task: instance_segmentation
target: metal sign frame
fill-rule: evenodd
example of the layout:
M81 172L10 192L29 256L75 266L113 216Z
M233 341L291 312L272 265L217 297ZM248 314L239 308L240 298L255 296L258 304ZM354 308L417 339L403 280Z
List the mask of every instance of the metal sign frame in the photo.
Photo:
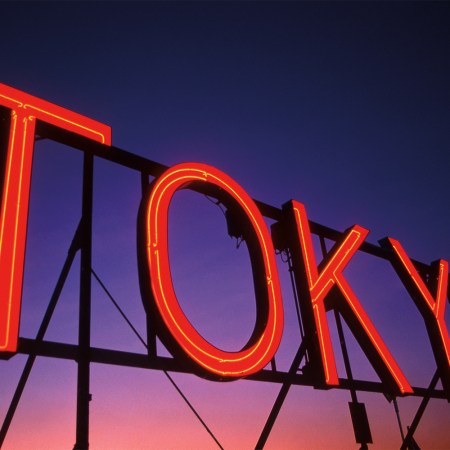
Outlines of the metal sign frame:
M76 431L75 449L89 448L90 363L95 363L158 370L169 372L196 373L175 358L157 355L155 327L150 316L147 321L147 353L135 353L92 347L90 340L91 306L91 286L93 277L98 279L92 268L92 231L94 164L96 158L107 160L133 171L140 177L143 193L149 184L149 177L157 177L169 168L161 164L113 146L78 137L71 140L71 146L83 152L84 156L83 171L82 216L44 317L35 339L19 337L18 352L29 356L0 431L0 446L4 441L36 357L41 356L71 360L77 363L78 371ZM80 252L79 315L79 336L77 345L46 341L45 334L75 258ZM308 344L304 338L299 347L288 371L278 370L274 362L270 367L248 376L247 380L280 383L280 391L266 422L255 448L263 448L291 386L317 386L314 377L306 371L299 371L300 365L307 354ZM350 408L356 440L363 448L372 442L363 403L358 403L357 392L374 392L390 396L390 391L384 383L354 379L343 333L340 314L335 311L335 318L345 364L346 378L339 378L339 384L336 388L350 391L351 397ZM413 387L413 396L422 397L422 402L406 435L402 431L403 449L413 446L415 431L430 399L447 399L446 391L436 388L439 377L437 370L428 387ZM323 252L326 253L325 241L337 242L344 233L310 221L311 232L319 237ZM37 139L50 139L67 145L67 133L40 121L36 127ZM373 256L387 260L392 258L391 252L379 246L364 242L359 250ZM255 200L262 215L278 222L282 216L282 209ZM430 274L431 266L414 260L415 267L422 273ZM0 130L0 144L6 146L8 131L4 122Z

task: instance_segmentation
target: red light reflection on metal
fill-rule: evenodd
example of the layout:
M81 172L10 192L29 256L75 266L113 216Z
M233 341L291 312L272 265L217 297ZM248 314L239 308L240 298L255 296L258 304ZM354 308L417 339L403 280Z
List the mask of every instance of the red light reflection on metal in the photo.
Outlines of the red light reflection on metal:
M0 227L0 352L15 352L17 348L22 288L29 197L36 120L42 121L60 128L108 145L112 144L110 127L83 116L0 83L0 104L11 111L10 131L3 180Z
M172 167L156 180L146 206L146 255L153 299L163 323L182 351L206 371L219 376L233 378L246 376L262 369L268 364L274 355L281 339L283 326L283 313L281 293L276 265L275 255L269 232L262 216L252 199L234 180L214 167L198 163L184 163ZM190 323L179 305L172 283L168 250L168 235L167 229L169 204L176 191L191 182L209 183L220 188L230 196L235 204L245 213L257 238L263 262L263 274L255 281L262 284L267 294L267 307L266 321L260 333L252 338L242 350L235 352L222 351L205 340Z
M330 291L335 285L339 290L341 297L345 300L346 320L350 314L352 320L368 339L372 348L365 352L370 355L375 351L402 394L411 393L412 389L404 375L386 346L342 273L368 234L368 230L358 225L352 227L341 244L333 250L319 274L317 266L307 214L304 205L296 201L291 201L289 206L293 209L301 250L305 265L310 297L317 331L326 384L338 386L339 382L326 314L327 308L325 302ZM354 333L357 340L360 340L360 333Z

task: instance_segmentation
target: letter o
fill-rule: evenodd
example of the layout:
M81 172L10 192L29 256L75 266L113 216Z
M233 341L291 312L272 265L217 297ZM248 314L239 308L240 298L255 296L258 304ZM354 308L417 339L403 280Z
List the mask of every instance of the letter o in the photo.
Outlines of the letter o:
M274 250L269 231L259 210L249 195L230 177L212 166L199 163L184 163L176 165L169 169L153 182L151 188L142 201L139 216L138 242L140 265L139 269L141 289L146 310L157 317L158 335L173 354L184 356L205 374L228 379L243 377L259 371L268 364L276 352L281 339L283 327L283 306ZM187 319L180 306L173 288L168 251L168 211L171 200L176 191L193 182L200 188L212 187L226 206L235 210L246 223L250 242L248 246L251 259L257 303L257 320L251 337L242 350L235 352L228 352L217 348L204 339Z

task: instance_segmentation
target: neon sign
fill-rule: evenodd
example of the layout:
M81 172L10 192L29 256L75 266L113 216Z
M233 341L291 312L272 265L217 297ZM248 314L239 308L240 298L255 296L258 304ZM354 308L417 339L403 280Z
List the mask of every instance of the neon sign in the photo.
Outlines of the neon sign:
M401 395L413 393L411 386L362 306L343 273L368 235L368 230L358 225L347 230L319 265L314 252L310 227L305 207L294 199L283 206L280 220L273 225L271 234L258 207L244 189L230 177L214 167L199 163L185 163L174 166L155 179L142 199L138 217L138 246L139 276L143 303L147 313L156 318L158 335L170 352L197 373L216 379L233 379L247 376L262 370L275 355L283 333L283 311L282 296L276 264L274 247L288 250L292 257L295 283L298 292L308 354L316 377L316 387L336 387L339 383L326 312L333 308L340 312L375 370L391 392ZM255 326L247 344L237 352L222 351L204 339L183 313L173 288L168 251L168 211L171 200L176 191L188 187L207 192L220 200L236 223L248 247L253 273L257 310ZM0 228L0 352L13 355L17 350L28 207L34 136L38 126L51 127L60 138L61 130L67 140L81 137L109 146L111 142L111 129L105 125L7 86L0 84L0 106L9 111L9 138L4 162ZM444 318L448 286L448 263L442 259L433 264L434 274L427 279L420 274L398 241L388 238L380 244L390 252L390 261L410 294L425 322L444 389L450 399L450 337Z
M424 320L431 344L435 359L440 370L441 381L446 391L450 393L450 341L448 329L445 322L445 312L446 300L448 293L448 262L444 260L439 260L433 263L434 274L429 278L427 286L408 256L400 243L396 239L388 238L380 241L381 245L394 251L396 257L390 261L414 301Z
M107 145L111 145L111 132L110 127L61 107L27 94L0 83L0 105L7 108L10 112L9 140L4 164L0 227L0 352L15 352L17 348L26 236L30 185L36 123L40 122L71 133L65 139L69 143L73 134L81 136Z
M338 385L338 377L326 315L327 309L338 308L343 315L350 328L380 377L393 389L403 394L412 392L412 388L392 356L342 273L368 234L368 230L356 225L347 232L341 242L337 242L335 246L329 253L329 257L322 262L318 269L312 243L312 239L305 207L298 202L292 201L283 207L286 220L285 234L287 241L287 245L291 250L302 311L308 335L317 342L312 347L320 350L320 357L322 362L324 381L326 385Z
M174 349L175 353L186 355L204 369L223 378L242 377L258 371L265 367L274 356L281 338L283 326L283 308L274 252L269 232L262 216L250 196L231 178L213 167L197 163L187 163L174 166L156 180L148 196L143 199L140 217L140 242L141 262L145 269L141 270L143 290L144 304L150 312L155 312L160 318L160 334L168 348ZM179 306L172 284L168 254L167 218L170 201L175 191L189 183L206 183L218 188L217 195L228 208L237 211L245 225L245 237L249 248L257 295L257 317L255 329L247 345L240 352L225 352L215 347L205 340L192 326Z

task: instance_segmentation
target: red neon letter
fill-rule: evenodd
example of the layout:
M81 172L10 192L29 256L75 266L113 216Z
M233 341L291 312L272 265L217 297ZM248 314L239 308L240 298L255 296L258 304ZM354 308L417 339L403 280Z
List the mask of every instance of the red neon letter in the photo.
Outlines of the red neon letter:
M414 265L406 253L399 241L391 238L380 240L380 244L386 248L390 248L394 250L395 259L391 261L393 266L412 298L424 319L437 364L440 371L440 375L443 386L450 396L450 341L449 334L445 320L445 312L448 284L448 262L444 260L439 260L432 265L436 273L430 278L428 287L419 274ZM435 292L434 296L430 291L430 287L434 293Z
M141 260L140 271L144 303L159 319L159 334L166 346L173 352L195 362L197 367L203 368L202 372L229 378L243 377L258 371L265 367L275 354L281 339L283 324L283 314L281 294L274 252L269 232L262 216L252 199L234 180L214 167L198 163L183 163L170 168L154 182L148 197L143 199L139 219L141 226L140 256ZM215 347L205 340L189 322L179 305L172 283L168 251L168 210L171 199L177 190L192 182L200 186L204 183L217 189L217 194L227 207L237 209L251 231L249 239L254 241L254 245L249 246L257 292L257 322L252 336L247 344L242 350L235 352L226 352Z
M327 385L338 385L339 382L326 314L326 311L334 307L338 307L350 328L379 375L383 379L393 388L399 390L402 394L412 392L411 387L378 333L343 275L343 271L368 234L368 230L356 225L350 229L341 242L337 242L325 260L317 267L307 215L304 207L300 202L292 201L283 207L294 221L295 228L291 226L290 232L296 231L297 239L291 237L291 249L299 290L300 300L303 304L302 312L306 312L305 320L313 320L316 328L308 333L316 337L321 357L324 375L324 380Z
M29 195L36 120L43 122L102 143L111 145L111 133L110 128L90 119L12 88L0 83L0 105L10 110L10 123L9 140L5 160L5 169L3 174L3 187L0 226L0 352L15 352L17 347L24 261Z

